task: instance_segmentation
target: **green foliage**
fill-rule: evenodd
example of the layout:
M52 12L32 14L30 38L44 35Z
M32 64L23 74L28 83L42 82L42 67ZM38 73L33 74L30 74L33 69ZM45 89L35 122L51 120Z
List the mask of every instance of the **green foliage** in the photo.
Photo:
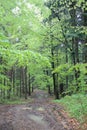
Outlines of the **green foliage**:
M84 122L84 118L87 114L87 103L86 98L87 100L87 95L80 94L76 94L71 96L66 96L66 97L60 100L56 100L54 101L60 103L64 105L67 111L68 110L70 114L70 116L71 116L77 119L81 122Z
M85 41L86 41L87 30L82 23L79 22L77 15L80 11L80 15L86 15L84 11L86 8L86 4L84 4L85 0L80 0L75 2L71 1L61 0L50 0L45 3L48 6L44 6L44 1L42 0L31 0L21 1L23 0L14 1L10 0L6 2L6 1L1 0L0 7L0 63L0 83L1 89L5 89L7 92L7 88L11 89L10 94L14 90L13 85L14 87L14 80L16 87L14 88L19 90L20 82L21 72L19 71L21 67L25 70L27 66L27 75L30 75L30 82L40 88L46 88L49 84L53 89L52 74L58 73L58 82L66 84L66 79L68 76L68 80L69 88L65 92L74 90L75 93L77 87L79 87L79 91L86 91L87 81L86 74L87 76L87 64L83 64L86 61L85 56L81 58L76 54L81 53L86 53L86 45ZM46 75L46 70L50 70L50 74ZM71 15L72 11L76 11L74 16ZM83 63L77 63L78 58ZM76 79L76 73L80 75ZM54 63L54 68L52 68L52 63ZM23 78L23 80L26 76L26 73ZM80 10L76 7L82 8ZM77 43L76 38L79 42ZM10 87L5 88L9 85ZM33 79L35 81L32 81L32 77ZM84 42L84 44L81 43ZM78 52L77 51L78 47Z
M20 98L16 96L16 97L9 100L5 99L4 100L0 98L0 104L7 104L11 105L24 104L31 102L32 102L32 99L28 98L30 99L26 100L24 98L20 99Z
M35 77L35 82L34 80L33 85L36 84L37 86L44 87L46 88L46 84L45 77L46 76L43 71L43 70L47 68L51 68L51 65L48 57L40 52L40 49L43 38L42 34L46 33L45 32L45 28L42 23L43 22L43 18L44 16L47 17L49 13L48 9L45 7L44 9L44 5L43 1L37 0L39 1L23 1L21 0L17 2L16 1L12 2L11 0L7 2L1 0L0 7L1 12L0 13L0 19L1 17L0 24L0 56L1 60L0 69L0 89L2 93L0 93L2 97L11 96L12 99L13 95L13 91L17 92L17 89L19 92L20 86L20 68L22 67L25 69L27 65L27 75L31 74L31 78L34 77ZM44 78L44 80L42 83L42 79ZM37 80L38 78L38 82ZM45 84L44 82L45 80ZM15 89L14 87L15 85Z
M65 63L67 64L62 64L58 66L58 67L54 69L53 73L58 73L59 77L59 81L60 83L63 82L64 84L66 76L68 76L69 77L69 81L70 81L68 90L70 90L74 92L76 91L76 87L75 87L78 81L79 90L80 91L81 91L85 92L87 89L87 82L86 84L87 80L86 76L87 72L87 69L86 68L87 64L85 63L78 63L75 65L71 65L73 64ZM77 80L77 81L76 81L74 73L75 73L75 70L77 74L78 72L79 76L78 79ZM73 77L72 80L70 77Z

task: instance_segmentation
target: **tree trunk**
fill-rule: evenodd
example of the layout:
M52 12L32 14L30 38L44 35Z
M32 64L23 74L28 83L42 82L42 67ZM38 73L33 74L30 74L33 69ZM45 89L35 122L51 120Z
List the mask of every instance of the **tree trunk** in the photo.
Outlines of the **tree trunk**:
M53 80L54 90L54 94L56 99L59 99L59 95L58 84L58 74L54 73L51 75L53 76ZM53 49L52 47L51 52L53 60L51 64L52 66L53 71L55 68L54 55Z
M65 50L66 48L65 52L66 50L66 63L68 63L68 55L67 48L67 44ZM68 87L68 76L66 76L66 90ZM63 88L63 90L64 90L64 89Z
M20 67L20 98L22 95L22 67Z
M11 95L12 84L13 78L13 69L11 69L8 73L9 78L10 80L10 84L7 85L9 85L9 89L7 91L7 98L10 99Z
M13 93L15 96L15 89L16 85L15 84L16 80L16 76L15 73L16 73L15 70L16 72L15 67L13 67Z
M28 86L29 90L28 93L30 97L31 94L31 83L30 78L30 74L29 72L28 79ZM32 87L32 92L33 90L33 85Z
M27 65L25 68L25 99L27 99Z
M24 95L25 91L25 80L24 82L25 78L24 71L24 67L22 67L22 92Z
M85 59L85 63L87 63L87 36L85 36L84 51L85 52L83 52L85 56L84 55ZM84 26L86 26L87 28L87 8L85 6L84 13Z

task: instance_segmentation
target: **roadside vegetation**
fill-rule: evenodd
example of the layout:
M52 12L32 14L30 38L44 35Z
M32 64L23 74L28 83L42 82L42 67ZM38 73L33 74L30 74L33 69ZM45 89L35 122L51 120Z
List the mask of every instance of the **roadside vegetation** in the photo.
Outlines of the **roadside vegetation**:
M69 112L69 116L73 118L75 118L81 123L86 122L87 120L87 94L84 94L86 95L79 93L81 94L74 94L71 96L66 96L60 100L55 100L53 101L61 104L65 107L65 110Z

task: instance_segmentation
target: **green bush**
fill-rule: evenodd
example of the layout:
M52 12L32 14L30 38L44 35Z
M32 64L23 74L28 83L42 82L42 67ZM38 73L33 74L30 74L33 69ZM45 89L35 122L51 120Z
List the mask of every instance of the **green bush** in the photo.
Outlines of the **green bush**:
M70 115L71 116L75 118L81 122L85 121L84 120L84 116L87 115L87 95L81 94L75 94L71 96L67 96L63 98L60 100L56 100L54 101L60 103L64 105L67 111L69 111Z

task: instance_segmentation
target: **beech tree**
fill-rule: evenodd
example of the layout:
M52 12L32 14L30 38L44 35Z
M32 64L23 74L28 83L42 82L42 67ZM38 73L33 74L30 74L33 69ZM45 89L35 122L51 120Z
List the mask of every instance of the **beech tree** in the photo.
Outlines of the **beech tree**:
M1 67L6 65L6 69L2 70L1 75L2 77L4 73L4 77L7 76L8 82L8 84L6 81L1 81L1 85L1 90L4 88L7 92L5 97L8 96L6 97L10 98L12 94L15 95L22 97L24 95L27 100L27 98L28 93L30 96L31 92L31 83L33 82L34 85L34 80L36 79L35 75L35 71L38 69L42 72L44 68L51 65L50 64L48 58L43 55L42 56L39 52L40 43L42 42L42 38L41 33L43 29L44 32L44 28L41 22L43 18L41 14L41 9L39 8L39 4L37 7L37 2L33 1L22 1L12 2L11 0L7 2L5 1L1 1L0 8L1 6L1 10L2 10L0 15L1 19L0 24L2 36L0 37L1 39L0 43L1 49L0 47L1 57ZM1 91L1 93L2 97L5 92ZM5 84L5 82L6 82L6 85L5 87L2 86L2 84ZM36 67L32 64L38 64ZM6 87L7 85L7 90L6 89ZM5 37L4 39L2 38ZM37 74L38 70L36 73ZM2 42L3 40L3 44ZM7 42L8 40L8 44Z

